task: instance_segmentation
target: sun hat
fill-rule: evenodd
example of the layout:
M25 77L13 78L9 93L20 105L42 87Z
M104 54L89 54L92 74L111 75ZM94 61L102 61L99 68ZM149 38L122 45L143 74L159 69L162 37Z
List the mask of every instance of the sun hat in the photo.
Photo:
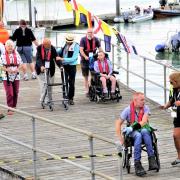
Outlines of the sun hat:
M67 34L65 38L66 42L69 42L70 43L74 41L74 36L71 34Z

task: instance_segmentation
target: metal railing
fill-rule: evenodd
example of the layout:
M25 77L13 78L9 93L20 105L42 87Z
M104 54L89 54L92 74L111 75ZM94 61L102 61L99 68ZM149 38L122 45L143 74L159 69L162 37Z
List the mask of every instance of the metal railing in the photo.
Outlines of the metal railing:
M143 67L142 65L143 71L143 75L141 75L137 73L137 69L135 70L130 70L130 65L132 64L133 66L134 61L132 57L122 49L120 45L111 43L111 58L114 68L116 68L120 71L120 75L122 70L126 72L126 82L121 82L123 83L128 87L130 87L130 75L136 76L137 77L143 80L143 86L142 84L143 89L142 91L144 92L145 96L151 99L153 98L153 96L149 97L147 95L148 83L150 83L155 86L163 89L163 102L166 103L167 101L168 94L169 90L168 83L168 75L167 71L171 72L172 71L180 71L177 69L172 67L172 66L159 62L156 60L143 56L139 55L135 57L139 59L139 60L143 62ZM160 66L163 68L163 80L162 78L163 83L159 83L158 84L157 79L152 79L147 77L147 67L149 66L146 64L150 62L153 63L153 66L159 65ZM55 40L54 41L55 46L59 47L59 42L62 42L63 34L69 33L66 31L46 31L46 35L51 37L53 36ZM126 66L121 65L122 62L121 58L116 57L117 52L124 54L123 61L126 61ZM84 35L86 34L82 32L72 31L70 32L73 33L77 35ZM102 42L105 40L101 39Z
M115 178L109 176L96 170L95 171L94 152L94 139L97 139L107 143L109 143L113 145L117 144L112 140L93 133L91 132L69 126L62 123L56 122L49 119L45 118L35 115L16 109L0 104L0 107L3 108L11 110L31 118L32 122L32 135L33 145L30 145L14 139L7 136L1 133L0 132L0 137L31 150L32 150L33 154L33 159L32 157L33 165L33 175L34 180L38 180L37 166L36 161L37 163L37 152L43 153L43 154L51 156L53 159L60 160L80 168L84 170L89 172L91 175L91 180L95 180L95 176L98 176L108 180L115 180ZM71 161L67 159L63 159L58 155L50 153L47 151L40 149L36 147L36 120L48 123L69 130L79 133L88 137L89 142L90 156L91 164L91 168L82 165ZM120 172L119 176L120 178L118 179L122 180L123 179L122 174L122 163L120 162L119 165ZM120 161L121 161L120 157L118 155Z

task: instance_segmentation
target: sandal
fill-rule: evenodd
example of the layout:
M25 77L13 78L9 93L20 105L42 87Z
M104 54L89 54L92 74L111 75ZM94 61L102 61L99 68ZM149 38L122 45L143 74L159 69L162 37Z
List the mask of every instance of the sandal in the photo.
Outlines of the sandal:
M175 165L180 164L180 159L177 159L171 163L171 165Z

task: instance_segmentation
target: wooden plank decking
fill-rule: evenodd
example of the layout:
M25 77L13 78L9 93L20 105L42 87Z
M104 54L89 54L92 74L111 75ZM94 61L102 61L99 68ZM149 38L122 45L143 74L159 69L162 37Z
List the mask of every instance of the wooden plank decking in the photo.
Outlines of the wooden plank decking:
M115 139L115 131L114 122L122 109L128 105L131 97L132 91L121 85L121 92L123 99L118 103L113 103L111 102L98 104L91 102L85 97L83 89L83 81L79 71L78 71L76 82L76 88L75 105L70 107L68 111L65 111L61 103L51 112L48 108L42 110L39 101L39 86L37 80L33 81L21 82L20 89L20 95L18 104L18 108L25 111L59 122L75 127L93 132L111 139ZM180 167L172 167L169 163L176 158L176 154L172 137L172 120L167 112L158 110L156 104L149 100L147 100L147 104L150 106L152 114L150 120L153 127L158 128L157 133L161 164L161 168L159 173L147 172L146 179L151 180L176 180L180 179ZM88 139L86 136L45 123L39 121L36 123L37 127L37 147L60 156L89 155L89 144ZM1 144L0 149L0 166L26 178L33 176L33 166L31 161L32 157L32 152L18 145L9 142L1 138L0 139ZM91 179L90 174L85 171L59 160L45 160L50 157L38 153L37 172L40 179L45 180L86 180ZM2 120L0 122L1 133L9 136L25 143L32 144L32 125L29 117L16 113L12 116L7 116ZM118 179L119 172L118 167L118 159L115 155L111 157L99 157L95 158L95 165L96 169L108 175ZM94 150L95 148L95 154L116 153L116 149L113 146L98 140L95 140ZM134 179L142 179L134 176L134 169L132 165L132 171L129 175L123 170L123 179L127 180ZM75 159L73 161L90 167L90 159ZM3 87L1 82L0 87L0 99L5 105L5 95ZM146 154L143 154L143 164L146 170L148 167L147 158Z

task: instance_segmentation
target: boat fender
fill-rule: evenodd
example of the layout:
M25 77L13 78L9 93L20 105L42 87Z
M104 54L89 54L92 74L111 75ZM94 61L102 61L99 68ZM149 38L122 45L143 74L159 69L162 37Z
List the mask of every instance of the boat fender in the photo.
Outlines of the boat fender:
M156 44L155 51L158 52L164 52L165 48L165 44L158 44L157 46Z

